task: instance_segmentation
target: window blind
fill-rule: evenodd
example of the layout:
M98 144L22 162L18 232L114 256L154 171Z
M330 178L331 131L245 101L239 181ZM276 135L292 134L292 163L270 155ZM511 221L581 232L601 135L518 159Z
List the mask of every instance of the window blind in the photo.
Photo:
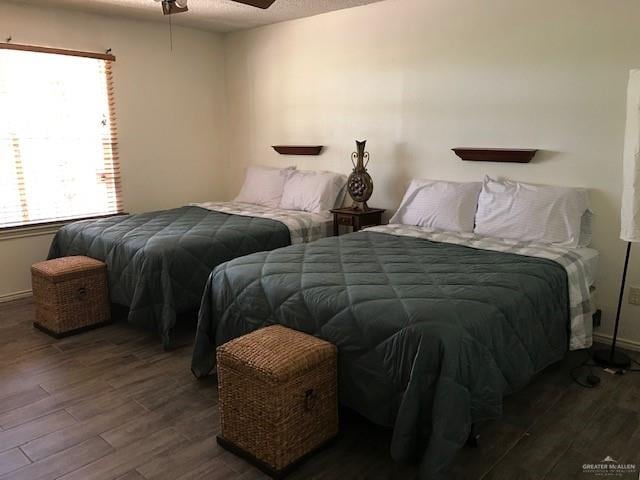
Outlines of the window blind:
M122 211L116 123L113 89L112 60L26 50L0 49L0 229L118 213Z

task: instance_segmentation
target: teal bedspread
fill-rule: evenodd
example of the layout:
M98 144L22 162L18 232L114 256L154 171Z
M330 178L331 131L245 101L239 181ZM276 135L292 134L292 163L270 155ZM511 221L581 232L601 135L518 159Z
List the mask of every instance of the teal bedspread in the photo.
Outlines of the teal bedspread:
M113 302L129 307L128 320L132 323L157 330L166 348L171 345L171 333L179 313L197 310L208 277L214 267L239 256L290 245L289 229L282 223L274 220L221 213L192 206L141 214L118 216L101 219L75 222L61 228L56 235L50 247L49 258L76 255L84 255L104 261L108 268L110 297Z
M421 459L421 479L444 478L456 451L464 445L473 422L501 416L503 397L523 387L538 372L562 358L568 349L569 316L567 274L563 267L550 260L484 250L414 238L365 231L238 258L218 266L209 278L201 305L192 369L199 378L211 374L215 366L215 347L266 325L279 324L329 340L339 348L339 395L342 403L376 423L393 428L391 455L398 460Z

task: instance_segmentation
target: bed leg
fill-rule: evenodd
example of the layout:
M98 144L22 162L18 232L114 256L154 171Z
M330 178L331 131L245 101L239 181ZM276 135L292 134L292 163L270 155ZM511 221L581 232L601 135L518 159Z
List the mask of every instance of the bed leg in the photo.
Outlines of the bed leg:
M472 424L468 439L467 438L466 446L473 448L478 448L479 446L479 440L480 436L477 432L476 424Z

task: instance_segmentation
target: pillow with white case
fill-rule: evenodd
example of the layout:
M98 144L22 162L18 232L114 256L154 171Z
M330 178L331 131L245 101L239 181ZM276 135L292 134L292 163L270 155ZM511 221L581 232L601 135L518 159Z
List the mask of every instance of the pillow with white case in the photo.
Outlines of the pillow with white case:
M277 208L280 204L281 199L285 183L290 174L295 170L295 167L288 167L283 169L263 166L250 166L247 168L245 181L240 192L234 201L262 205L268 207Z
M510 181L496 181L486 176L479 198L475 232L482 235L548 244L571 248L587 245L590 238L590 226L591 215L587 189L533 184Z
M474 227L474 221L479 193L482 187L482 182L464 183L445 181L413 179L410 184L397 211L390 220L390 223L413 225L454 232L472 232Z
M319 213L325 213L329 210L336 207L337 202L341 202L343 197L343 190L346 184L346 176L332 172L316 171L294 171L286 180L282 197L280 207L284 209L297 210Z

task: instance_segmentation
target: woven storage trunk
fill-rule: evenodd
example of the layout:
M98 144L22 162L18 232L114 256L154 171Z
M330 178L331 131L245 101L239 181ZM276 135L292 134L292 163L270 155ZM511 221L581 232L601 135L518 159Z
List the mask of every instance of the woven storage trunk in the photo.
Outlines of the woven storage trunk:
M280 326L270 326L224 344L217 349L217 358L221 435L217 439L222 446L244 457L273 477L281 478L306 456L333 438L338 433L337 387L337 352L335 346L318 338Z
M82 256L71 256L37 263L31 266L33 292L36 309L36 327L56 337L61 337L106 324L110 321L110 306L108 293L106 264L97 260Z

